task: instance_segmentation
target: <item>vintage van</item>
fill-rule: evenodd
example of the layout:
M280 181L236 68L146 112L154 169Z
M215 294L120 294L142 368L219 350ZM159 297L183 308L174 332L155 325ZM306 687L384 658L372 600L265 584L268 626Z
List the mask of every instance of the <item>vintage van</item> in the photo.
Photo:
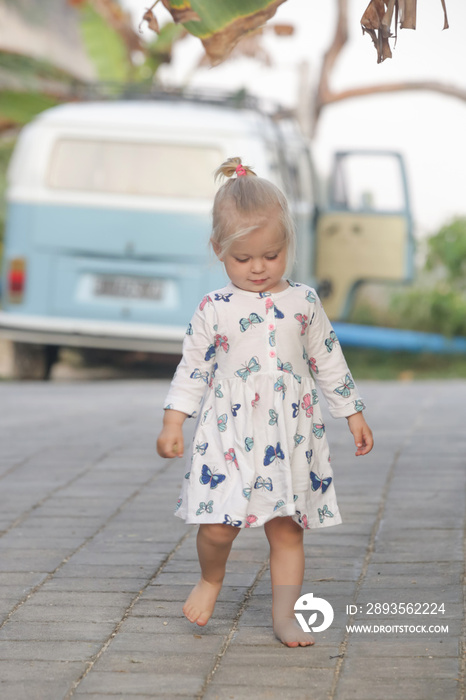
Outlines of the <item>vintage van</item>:
M215 261L208 249L211 209L214 192L213 171L228 156L237 155L287 192L296 223L299 242L295 278L320 286L330 317L344 318L356 287L369 279L398 280L410 278L412 241L406 181L402 158L396 153L338 153L329 205L323 205L309 147L294 120L263 112L255 105L236 107L225 100L159 98L153 100L93 102L68 104L45 111L22 130L9 168L7 227L4 253L2 309L0 313L0 335L13 340L17 377L47 377L60 347L69 346L134 350L178 354L193 307L206 291L222 286L226 280L221 264ZM382 201L374 199L374 188L383 172Z

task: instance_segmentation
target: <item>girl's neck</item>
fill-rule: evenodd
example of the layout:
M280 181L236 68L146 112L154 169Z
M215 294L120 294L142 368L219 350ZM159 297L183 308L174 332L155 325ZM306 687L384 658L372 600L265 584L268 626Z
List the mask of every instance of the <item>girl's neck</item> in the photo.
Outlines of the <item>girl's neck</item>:
M278 294L288 289L290 285L287 279L282 278L278 284L274 285L272 289L258 289L257 294L262 293ZM252 293L252 294L256 293L254 290L249 289L245 289L234 282L230 279L230 284L235 288L248 293Z

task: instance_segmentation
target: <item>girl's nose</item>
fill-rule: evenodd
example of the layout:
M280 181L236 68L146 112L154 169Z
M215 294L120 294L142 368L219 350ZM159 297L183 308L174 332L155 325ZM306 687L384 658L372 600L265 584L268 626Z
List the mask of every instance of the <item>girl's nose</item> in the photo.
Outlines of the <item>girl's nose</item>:
M259 272L263 271L264 267L263 261L261 257L256 259L252 259L251 270L254 272Z

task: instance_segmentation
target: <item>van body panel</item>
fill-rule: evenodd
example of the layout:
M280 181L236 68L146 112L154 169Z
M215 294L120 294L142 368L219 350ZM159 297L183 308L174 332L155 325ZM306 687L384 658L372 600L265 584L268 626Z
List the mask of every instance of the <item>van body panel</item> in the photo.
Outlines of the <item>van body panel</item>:
M206 257L210 226L210 216L207 212L203 215L197 212L124 210L104 208L47 205L34 207L30 218L33 222L31 243L42 249L58 251L63 255L70 254L86 253L98 256L133 258L134 257L149 257L153 259L190 259L193 265L202 261Z
M205 292L209 271L203 264L196 266L181 262L173 263L161 263L121 260L106 260L104 266L99 259L78 256L58 259L52 283L55 290L60 290L60 294L54 293L51 314L57 316L156 323L166 325L186 325L187 300L200 300ZM218 288L225 283L223 274L220 279L210 281ZM192 307L188 313L192 314Z

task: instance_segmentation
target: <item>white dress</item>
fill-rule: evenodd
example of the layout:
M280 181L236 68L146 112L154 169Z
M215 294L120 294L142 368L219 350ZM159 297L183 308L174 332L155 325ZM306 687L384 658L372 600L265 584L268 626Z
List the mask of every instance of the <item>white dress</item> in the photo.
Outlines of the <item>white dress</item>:
M203 298L188 327L183 347L183 357L177 369L164 405L198 418L192 448L188 450L188 468L175 514L189 523L226 523L240 528L258 526L277 516L290 516L304 528L317 528L341 523L336 499L328 446L315 381L324 395L332 417L346 417L364 408L331 325L314 290L308 286L290 282L285 291L260 293L241 290L231 283Z

